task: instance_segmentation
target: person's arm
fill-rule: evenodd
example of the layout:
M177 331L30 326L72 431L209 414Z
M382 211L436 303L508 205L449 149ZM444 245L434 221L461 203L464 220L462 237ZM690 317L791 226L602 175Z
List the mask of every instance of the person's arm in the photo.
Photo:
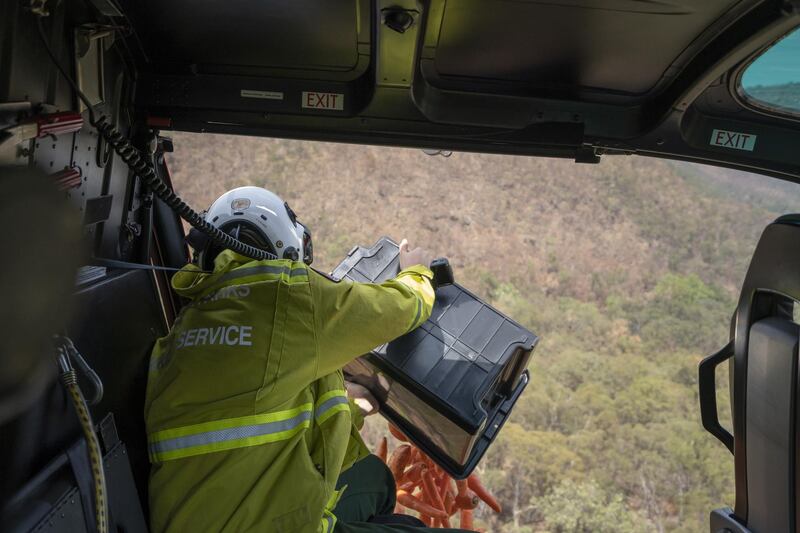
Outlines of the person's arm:
M345 364L379 346L416 328L429 318L434 303L434 292L431 284L432 272L421 264L405 268L393 279L380 284L358 283L347 281L335 282L311 270L309 280L311 284L318 355L317 378L342 368Z

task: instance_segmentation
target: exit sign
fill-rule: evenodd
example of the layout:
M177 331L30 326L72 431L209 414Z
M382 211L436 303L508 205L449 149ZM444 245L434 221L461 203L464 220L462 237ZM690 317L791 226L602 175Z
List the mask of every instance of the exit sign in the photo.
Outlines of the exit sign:
M302 107L309 109L338 110L344 110L344 94L334 93L312 92L304 92L302 94Z
M735 132L731 131L714 129L712 133L710 144L713 146L753 152L757 140L757 136L740 132Z

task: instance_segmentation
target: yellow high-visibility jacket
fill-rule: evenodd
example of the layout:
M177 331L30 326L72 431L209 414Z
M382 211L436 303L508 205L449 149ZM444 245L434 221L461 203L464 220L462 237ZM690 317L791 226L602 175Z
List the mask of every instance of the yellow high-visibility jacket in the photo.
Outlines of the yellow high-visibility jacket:
M421 265L404 270L394 279L381 284L335 282L300 263L287 260L253 261L227 250L217 257L213 274L199 272L191 265L173 277L173 288L192 302L181 310L169 335L158 340L152 354L148 380L145 415L152 466L149 489L152 530L156 533L194 531L331 532L336 520L331 511L339 499L335 486L339 474L368 453L358 432L363 421L356 406L346 398L341 368L351 360L415 328L429 317L434 300L430 270Z

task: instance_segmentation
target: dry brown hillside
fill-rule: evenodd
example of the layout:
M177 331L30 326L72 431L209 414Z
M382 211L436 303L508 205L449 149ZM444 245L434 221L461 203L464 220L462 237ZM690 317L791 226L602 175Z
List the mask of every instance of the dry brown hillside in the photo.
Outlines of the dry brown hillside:
M758 230L775 215L767 209L742 209L735 200L704 197L670 163L634 157L608 158L598 165L579 165L567 160L460 153L448 158L427 156L419 150L196 134L176 134L171 167L177 189L192 206L205 207L225 190L242 184L269 187L285 198L314 233L318 268L331 269L353 244L371 244L380 236L405 237L450 258L462 278L477 283L480 275L489 271L498 281L514 281L524 286L534 285L548 293L565 294L582 299L603 298L610 285L629 292L643 291L669 269L696 271L712 277L733 292L743 272L746 249L730 249L732 232L744 233L747 245L752 247ZM706 268L716 254L728 255L728 264ZM729 225L739 219L739 227Z

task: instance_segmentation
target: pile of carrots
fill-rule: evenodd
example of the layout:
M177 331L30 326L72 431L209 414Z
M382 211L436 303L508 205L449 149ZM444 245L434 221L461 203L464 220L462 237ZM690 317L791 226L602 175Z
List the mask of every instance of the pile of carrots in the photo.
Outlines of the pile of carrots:
M405 508L419 513L419 517L427 526L448 528L456 526L452 521L458 513L459 527L465 529L473 529L473 511L482 500L497 513L501 513L501 507L497 501L483 486L474 473L464 480L454 480L417 447L409 443L405 435L390 424L390 431L393 436L405 444L398 445L387 461L388 439L383 437L375 454L386 462L393 474L397 485L397 504L396 513L402 513Z

